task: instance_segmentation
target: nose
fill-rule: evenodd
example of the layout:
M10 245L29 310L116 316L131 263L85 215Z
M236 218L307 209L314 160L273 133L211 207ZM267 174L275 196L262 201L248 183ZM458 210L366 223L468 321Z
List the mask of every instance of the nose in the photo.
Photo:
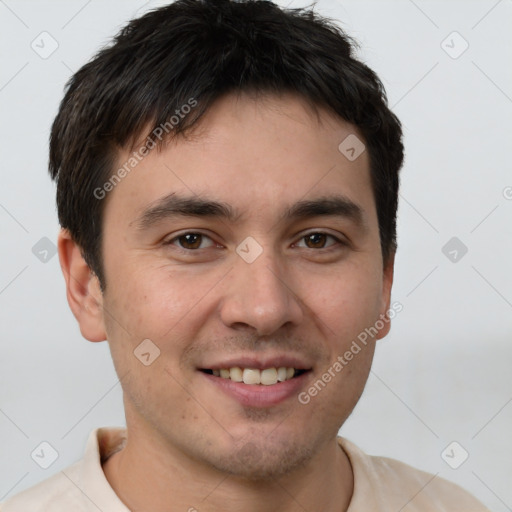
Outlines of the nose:
M303 313L300 298L294 293L293 285L272 256L266 256L265 252L252 263L248 263L241 258L237 260L234 267L229 274L226 291L220 309L221 318L224 324L232 329L241 330L253 329L260 336L270 335L286 326L301 324Z

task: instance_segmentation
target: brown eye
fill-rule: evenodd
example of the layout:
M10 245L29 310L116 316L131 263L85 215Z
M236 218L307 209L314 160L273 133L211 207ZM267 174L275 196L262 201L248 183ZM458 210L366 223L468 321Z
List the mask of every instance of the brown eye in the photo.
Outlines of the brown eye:
M346 245L346 243L340 239L328 233L322 232L312 232L305 235L300 238L298 243L294 244L295 246L303 248L314 249L328 249L332 247L334 250L336 245L340 248Z
M190 232L179 236L174 238L175 239L170 240L169 244L176 245L184 249L188 250L192 250L201 249L213 245L211 239L207 236L200 233L196 233Z
M202 239L202 235L194 233L180 236L178 240L181 246L186 249L196 249L200 247Z
M328 235L327 235L323 233L312 233L305 236L304 239L308 248L324 248Z

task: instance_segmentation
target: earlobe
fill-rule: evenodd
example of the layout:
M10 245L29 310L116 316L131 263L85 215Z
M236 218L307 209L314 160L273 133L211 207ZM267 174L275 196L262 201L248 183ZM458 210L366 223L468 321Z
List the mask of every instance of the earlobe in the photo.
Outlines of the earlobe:
M61 268L65 279L67 299L70 307L79 324L81 333L87 340L95 342L106 340L103 315L103 298L98 279L89 267L82 256L80 248L74 241L67 230L62 229L58 238L58 249Z
M389 333L391 326L391 320L389 317L389 312L391 305L391 294L394 272L394 266L395 252L389 256L389 257L384 267L383 272L382 300L381 305L380 318L384 325L382 329L379 329L379 334L377 335L377 339L382 339Z

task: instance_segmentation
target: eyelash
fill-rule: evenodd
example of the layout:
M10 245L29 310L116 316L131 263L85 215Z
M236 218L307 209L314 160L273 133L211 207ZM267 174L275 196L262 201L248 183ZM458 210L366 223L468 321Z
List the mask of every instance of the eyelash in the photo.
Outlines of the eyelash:
M307 237L315 234L324 235L329 238L333 239L335 243L328 246L316 249L314 248L302 247L304 248L313 250L318 252L322 251L325 252L331 250L337 246L341 247L349 245L346 242L335 236L330 233L322 231L312 231L303 235L298 239L301 241ZM197 252L202 250L201 248L193 249L188 249L175 244L181 238L187 235L199 235L210 240L215 244L216 244L212 238L205 234L200 232L192 231L188 231L180 234L167 241L164 242L164 245L173 245L179 250L183 252L188 254L193 252ZM296 246L296 243L292 244Z

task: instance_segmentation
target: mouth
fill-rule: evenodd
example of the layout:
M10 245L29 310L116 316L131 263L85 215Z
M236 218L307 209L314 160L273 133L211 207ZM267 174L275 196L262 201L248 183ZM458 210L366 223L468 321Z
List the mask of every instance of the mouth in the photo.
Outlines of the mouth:
M202 375L210 389L220 392L236 402L243 407L260 408L271 408L290 401L300 393L312 378L314 369L310 362L299 355L287 354L277 354L257 357L250 354L222 360L213 361L197 367L198 373Z
M256 368L244 368L237 366L229 368L209 369L200 369L203 373L238 383L254 386L273 386L299 377L310 370L283 366L279 367L272 367L260 369Z

